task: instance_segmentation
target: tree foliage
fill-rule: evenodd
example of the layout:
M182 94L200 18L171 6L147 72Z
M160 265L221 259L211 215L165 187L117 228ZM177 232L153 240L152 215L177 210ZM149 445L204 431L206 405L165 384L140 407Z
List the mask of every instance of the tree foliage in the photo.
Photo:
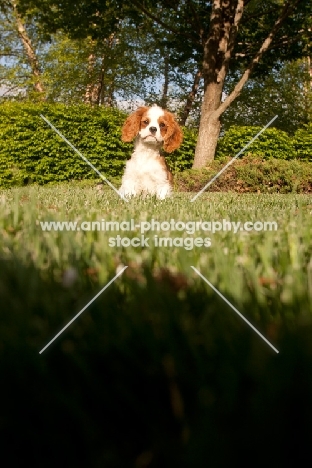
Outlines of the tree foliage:
M300 127L311 121L312 115L312 88L310 80L309 66L307 60L296 60L298 61L287 62L270 71L265 78L254 77L247 83L238 99L228 108L222 118L223 130L227 130L232 125L257 125L264 126L270 119L272 115L277 114L278 118L275 122L275 126L280 129L292 134ZM231 82L229 81L227 88L227 92L231 92Z
M27 21L21 15L17 9L17 2L12 0L7 0L0 3L0 84L4 95L23 97L26 93L30 94L35 93L43 95L43 88L40 63L38 57L39 50L42 44L41 39L35 24Z
M171 51L171 61L176 63L185 61L192 58L197 64L201 63L204 43L211 35L211 31L214 26L211 22L212 2L204 2L200 0L156 1L146 0L142 2L135 0L130 4L121 0L93 1L80 0L73 5L71 0L43 0L38 7L36 0L20 0L20 7L23 12L31 11L47 34L55 33L60 28L73 38L84 38L90 36L95 39L108 37L118 26L124 18L128 18L141 30L152 29L156 36L162 36L164 42ZM272 29L283 8L288 4L290 12L275 35L268 52L262 59L257 71L266 74L269 68L276 65L277 61L290 60L297 58L304 53L308 54L311 49L311 16L312 10L311 3L304 0L283 1L279 0L269 0L265 2L254 0L244 0L245 10L237 29L234 51L231 57L231 69L244 69L248 64ZM227 9L218 13L224 15L223 22L229 20L226 16L232 14L238 1L229 1Z

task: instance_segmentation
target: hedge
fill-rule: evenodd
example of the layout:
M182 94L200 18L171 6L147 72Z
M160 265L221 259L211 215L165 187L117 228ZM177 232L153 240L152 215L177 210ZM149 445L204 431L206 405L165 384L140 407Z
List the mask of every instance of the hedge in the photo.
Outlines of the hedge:
M286 132L273 128L266 129L252 144L247 150L254 155L266 159L274 158L287 160L294 159L305 161L312 161L312 122L297 131L293 137L289 136ZM218 142L216 158L227 156L234 156L260 131L262 127L252 126L232 126Z
M292 159L296 156L291 137L286 132L272 128L268 128L254 141L248 150L250 152L254 155L267 158L286 159ZM232 126L218 142L217 157L228 156L233 156L239 152L261 129L261 127L243 127Z
M2 143L0 151L0 185L22 185L32 182L43 184L54 181L78 180L97 177L90 167L56 134L40 116L42 114L79 150L86 156L89 160L104 176L109 175L113 177L121 172L127 152L127 147L120 141L120 125L126 115L116 109L90 108L84 105L76 106L37 104L7 104L0 107L1 120L0 125L0 136Z
M304 126L304 128L298 129L295 134L293 140L293 144L296 154L297 158L304 160L312 161L312 123Z
M41 184L51 182L94 178L98 177L94 171L55 133L39 115L43 114L103 175L112 178L121 176L124 168L125 162L131 155L133 148L133 144L124 144L121 140L121 128L127 114L117 109L100 107L92 108L84 105L76 106L68 106L60 104L32 104L8 103L0 106L0 138L2 143L0 150L0 186L23 185L34 182ZM184 143L174 156L168 154L168 162L174 171L179 171L191 167L194 151L196 136L192 131L186 129Z
M0 106L0 186L24 185L34 182L41 184L71 180L98 178L96 174L48 125L39 115L42 114L105 176L110 178L121 177L126 159L131 156L133 145L121 143L121 126L127 114L117 109L101 107L91 108L85 105L71 106L60 104L5 103ZM276 129L268 129L249 147L252 154L265 158L312 160L312 124L299 130L292 138L285 133ZM256 127L232 127L219 141L216 158L227 156L233 156L248 143L260 128ZM192 167L197 136L195 130L184 128L184 138L182 146L172 154L167 155L168 164L175 173Z

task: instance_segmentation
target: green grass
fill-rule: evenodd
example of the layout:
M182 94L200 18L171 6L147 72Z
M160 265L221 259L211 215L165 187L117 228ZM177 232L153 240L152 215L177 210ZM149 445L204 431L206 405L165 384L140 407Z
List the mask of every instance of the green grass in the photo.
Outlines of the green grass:
M11 465L18 466L20 458L14 447L18 445L23 454L30 452L35 466L42 466L43 450L58 447L44 463L47 468L57 465L59 452L67 466L134 468L178 466L184 468L207 466L217 467L245 464L257 453L253 467L263 466L269 455L272 463L286 465L290 456L284 446L293 447L291 436L293 422L287 411L297 414L295 427L311 425L311 362L312 296L312 195L275 195L206 192L191 204L192 193L177 194L165 201L134 199L125 204L111 189L87 184L59 184L42 187L34 186L0 191L0 293L1 315L0 341L2 389L5 406L2 416L5 427L3 446L10 447ZM137 222L147 220L169 221L276 221L278 230L269 232L197 232L192 235L173 231L158 233L164 237L211 237L211 247L185 247L156 248L151 241L149 248L109 248L109 238L121 234L128 237L138 236L137 232L56 231L42 232L39 221L124 221L132 218ZM279 349L277 356L192 269L192 264ZM115 274L119 265L129 265L125 272L42 354L38 353L65 324L86 305ZM303 451L311 450L309 439ZM152 239L155 233L145 233Z
M107 187L76 184L60 184L47 187L33 186L26 188L1 191L0 220L0 229L3 247L2 254L6 258L15 257L25 264L32 262L45 275L50 274L60 279L65 270L71 267L77 269L78 278L84 278L87 270L91 268L99 284L105 284L112 270L120 264L128 264L138 271L142 265L152 269L167 268L174 274L183 273L191 284L200 281L189 267L194 266L225 294L230 294L238 306L242 306L245 300L255 296L259 302L270 304L271 296L279 296L281 307L300 296L309 302L311 291L311 265L312 195L276 195L205 193L192 204L190 200L194 194L175 194L173 198L163 201L153 199L134 199L127 203L123 202ZM42 232L39 221L102 221L149 221L153 219L161 222L173 220L182 222L199 221L220 221L224 219L235 222L275 221L278 226L277 231L240 231L236 234L232 231L209 232L201 230L191 234L181 231L146 232L149 247L109 247L109 239L118 235L125 237L141 237L139 232L116 231ZM211 247L156 247L154 241L154 235L175 238L211 238Z

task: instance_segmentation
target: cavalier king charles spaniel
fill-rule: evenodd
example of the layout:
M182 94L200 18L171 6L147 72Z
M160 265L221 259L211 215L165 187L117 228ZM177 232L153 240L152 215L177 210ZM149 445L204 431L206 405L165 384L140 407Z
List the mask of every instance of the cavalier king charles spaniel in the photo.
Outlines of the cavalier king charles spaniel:
M156 195L158 199L163 199L170 195L172 188L172 183L173 177L161 152L162 147L166 152L171 153L180 146L183 136L181 129L171 113L155 105L151 107L140 107L126 119L122 129L122 142L131 142L135 137L134 150L131 159L127 161L125 171L122 179L122 183L119 193L125 197L129 197L144 194Z

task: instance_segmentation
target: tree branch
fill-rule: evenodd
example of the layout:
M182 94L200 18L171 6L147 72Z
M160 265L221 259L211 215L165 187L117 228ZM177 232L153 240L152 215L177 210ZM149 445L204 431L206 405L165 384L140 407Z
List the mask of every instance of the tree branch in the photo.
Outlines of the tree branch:
M198 69L194 77L192 88L187 98L186 104L179 120L180 125L184 126L189 115L198 90L199 83L202 76L202 70Z
M186 37L190 39L195 40L194 39L192 35L181 32L181 30L174 28L170 25L161 20L159 17L153 14L147 9L139 2L135 0L136 1L132 1L133 6L143 13L150 19L151 19L161 26L167 31L169 31L177 35Z
M238 0L236 8L232 25L228 23L225 31L225 35L223 43L224 51L224 57L223 62L217 77L217 82L220 82L224 80L226 76L228 70L229 64L235 44L235 40L237 35L238 29L239 24L242 18L244 10L244 0Z
M214 118L219 118L223 113L237 97L241 92L244 86L248 80L253 70L256 65L260 60L263 55L269 48L272 42L275 35L282 25L285 20L290 14L296 6L301 0L296 0L293 2L287 1L279 17L276 21L271 31L252 60L239 81L232 92L219 107L214 113Z
M19 87L18 85L15 85L11 87L8 87L6 91L2 94L1 93L0 97L5 97L5 95L10 93L12 91L16 89L20 90L21 91L22 91ZM0 85L3 86L7 86L4 84Z
M304 32L304 29L300 30L299 30L297 35L295 36L290 37L285 35L281 37L279 41L277 42L272 43L268 49L267 48L268 51L276 49L278 47L286 45L286 46L296 42L297 41L302 37L302 33ZM254 52L250 50L249 52L241 53L237 52L234 56L236 58L243 57L247 57L247 58L252 56ZM247 47L247 49L251 47L251 44L245 44Z
M249 14L251 15L246 15L244 19L246 19L245 20L247 24L249 20L255 18L259 19L264 16L270 15L273 13L277 13L275 12L279 9L277 5L275 7L270 9L266 11L261 11L257 13Z
M10 56L15 57L15 56L18 57L19 55L19 54L15 52L11 51L13 52L0 52L0 56L4 56L3 57L5 56L12 57Z
M187 4L190 8L193 14L194 20L196 20L191 23L194 25L194 29L196 24L196 26L197 32L200 38L200 40L202 40L204 29L201 22L196 10L193 4L192 0L187 0Z

